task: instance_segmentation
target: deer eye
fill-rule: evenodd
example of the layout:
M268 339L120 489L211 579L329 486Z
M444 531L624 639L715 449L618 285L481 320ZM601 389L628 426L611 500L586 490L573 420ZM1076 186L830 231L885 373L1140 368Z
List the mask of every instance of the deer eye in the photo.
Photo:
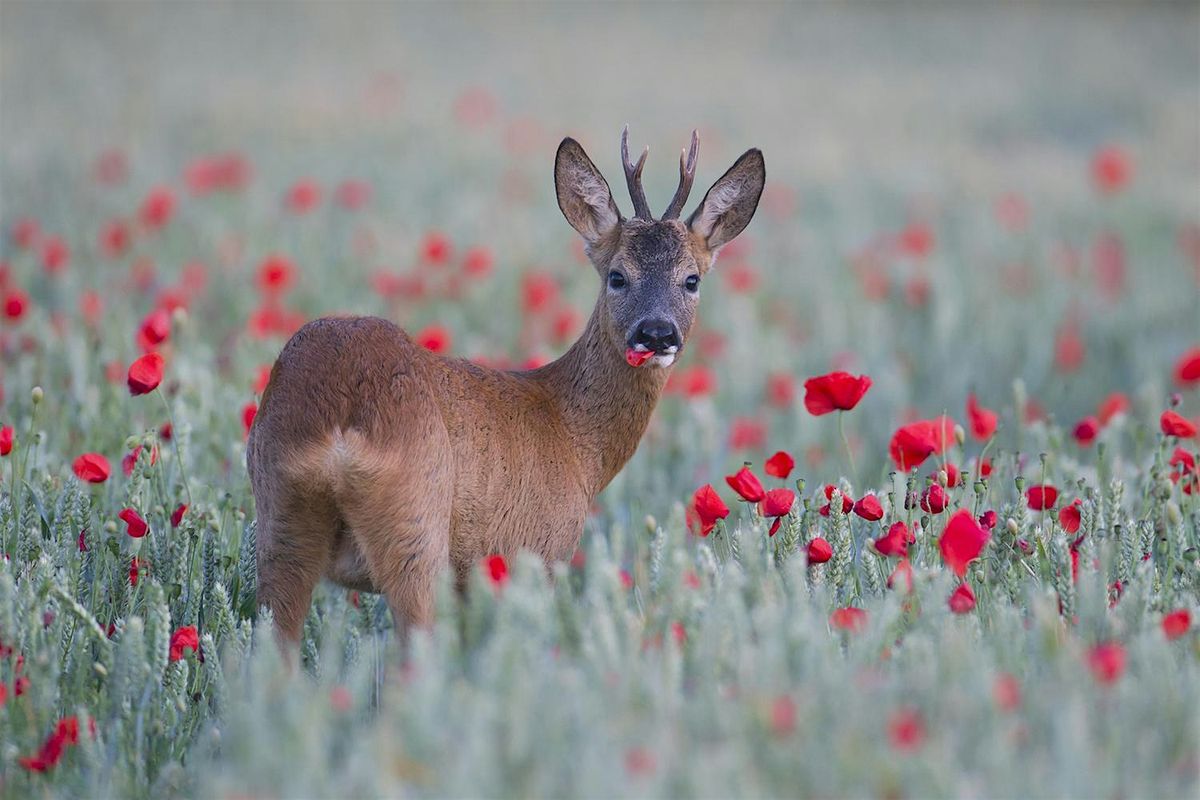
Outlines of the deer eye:
M627 282L626 277L621 273L617 271L611 271L608 276L608 284L611 289L620 289L625 287Z
M685 281L684 286L687 291L693 293L697 292L700 284L700 279L698 275L690 275Z

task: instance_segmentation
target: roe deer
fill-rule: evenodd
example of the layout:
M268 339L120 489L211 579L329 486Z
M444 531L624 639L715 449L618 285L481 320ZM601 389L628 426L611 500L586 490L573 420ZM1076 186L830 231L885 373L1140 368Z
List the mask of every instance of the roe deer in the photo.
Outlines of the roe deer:
M602 284L595 308L579 340L559 360L527 372L500 371L435 354L418 345L393 323L377 318L322 318L306 324L285 345L273 368L248 440L247 465L257 507L258 603L271 609L282 640L298 642L316 583L323 575L346 587L384 593L399 627L432 623L435 576L450 565L461 589L481 557L529 549L550 561L568 558L578 545L590 504L633 454L694 321L701 281L721 247L743 231L755 213L766 176L761 151L747 150L713 186L685 223L679 217L694 179L698 149L697 133L680 161L680 185L661 219L652 216L640 181L648 147L635 164L629 160L625 128L620 153L636 216L623 218L601 173L573 138L561 141L554 165L556 196L563 215L581 236Z

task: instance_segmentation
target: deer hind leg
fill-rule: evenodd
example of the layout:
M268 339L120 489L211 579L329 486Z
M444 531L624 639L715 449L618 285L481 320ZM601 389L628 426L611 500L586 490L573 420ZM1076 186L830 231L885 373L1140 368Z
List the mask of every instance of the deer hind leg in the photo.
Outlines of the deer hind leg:
M286 487L272 497L259 500L257 541L258 604L272 610L277 635L287 650L299 644L315 587L330 561L333 541L340 523L331 497L294 487Z

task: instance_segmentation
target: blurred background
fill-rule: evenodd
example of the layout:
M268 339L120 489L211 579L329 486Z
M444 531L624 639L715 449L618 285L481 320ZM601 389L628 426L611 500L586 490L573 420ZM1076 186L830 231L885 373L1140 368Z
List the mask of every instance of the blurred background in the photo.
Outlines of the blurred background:
M652 146L645 177L652 207L664 206L677 180L676 153L696 126L703 140L694 203L740 152L758 145L766 154L769 183L757 218L706 283L699 330L684 360L648 447L702 443L685 461L728 463L730 451L760 452L777 442L807 452L812 467L838 446L832 424L814 423L798 403L803 377L837 368L871 374L877 384L851 434L865 461L884 466L883 444L898 421L961 411L969 389L1009 417L1045 415L1068 427L1116 390L1158 410L1170 389L1170 365L1200 334L1200 6L1196 3L649 4L102 3L6 2L0 9L0 208L6 228L30 214L71 246L72 278L52 284L36 273L28 279L40 310L72 314L85 289L131 287L105 314L140 318L170 287L184 287L210 365L247 400L256 368L271 361L291 326L324 312L353 311L387 315L451 353L516 366L558 356L585 322L598 287L554 201L550 170L557 141L569 134L583 142L629 213L618 158L618 132L629 123L632 147ZM137 237L115 258L104 252L107 222L135 212L155 186L172 192L175 222L151 243ZM264 300L262 265L274 253L288 259L287 293ZM123 331L98 343L101 359L129 359L135 346ZM194 262L207 267L202 289L183 278ZM17 275L24 262L6 243Z

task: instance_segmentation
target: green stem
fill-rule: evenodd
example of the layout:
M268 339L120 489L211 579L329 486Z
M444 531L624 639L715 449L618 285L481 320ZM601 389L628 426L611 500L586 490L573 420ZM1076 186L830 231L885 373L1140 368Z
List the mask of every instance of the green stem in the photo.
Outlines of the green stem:
M178 433L174 421L171 407L160 387L154 391L161 399L165 408L172 431L171 441L175 452L180 477L183 483L189 506L193 506L193 501L190 489L190 484L187 477L178 440Z
M847 455L849 464L856 489L860 489L858 476L852 452L849 442L844 429L844 411L838 411L838 426L839 434Z

